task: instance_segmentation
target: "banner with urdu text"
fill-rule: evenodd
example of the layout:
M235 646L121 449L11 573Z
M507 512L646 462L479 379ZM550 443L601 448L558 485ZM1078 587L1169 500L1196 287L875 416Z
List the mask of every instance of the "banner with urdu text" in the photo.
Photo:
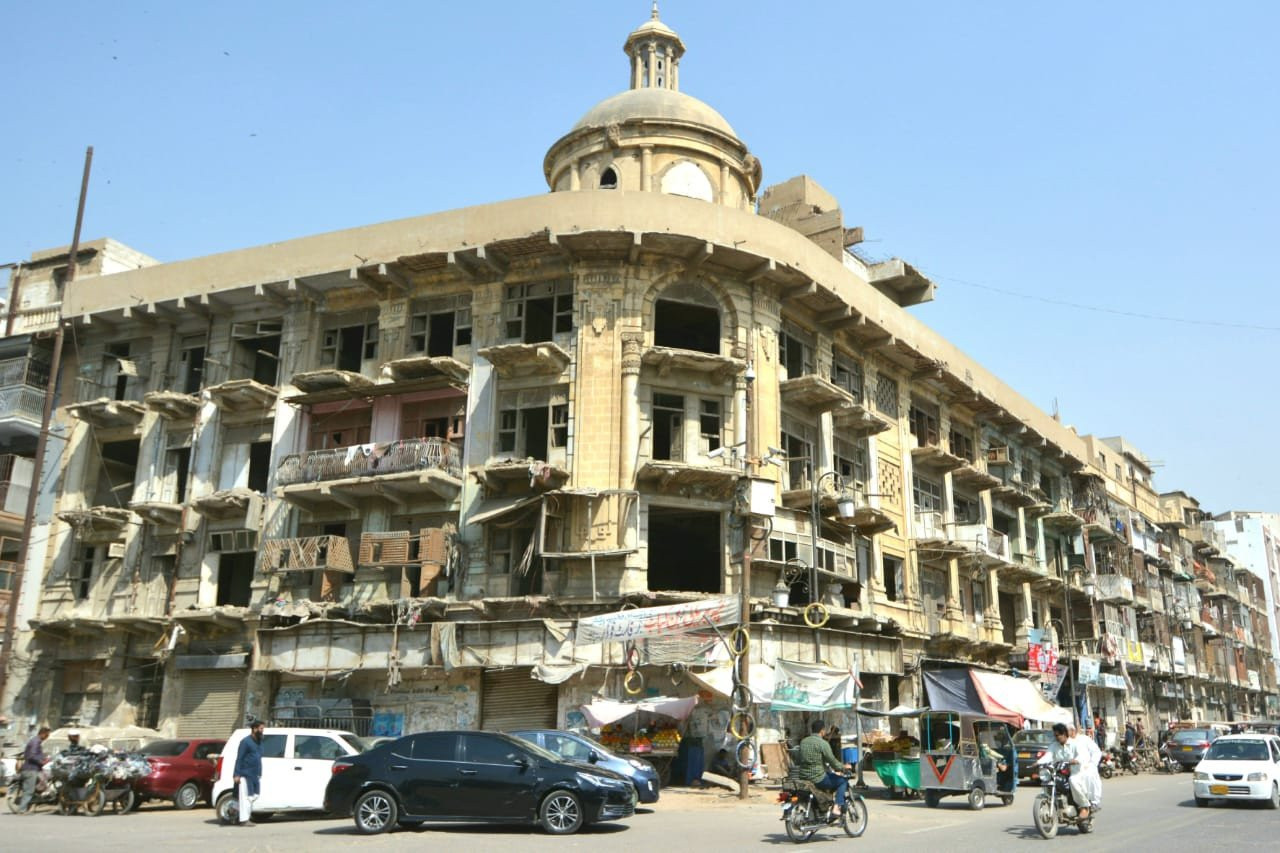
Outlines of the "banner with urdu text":
M721 627L739 622L741 617L741 605L736 596L720 596L705 600L675 605L645 608L635 608L579 619L576 631L576 644L583 645L605 642L617 642L696 631L708 631L712 626Z

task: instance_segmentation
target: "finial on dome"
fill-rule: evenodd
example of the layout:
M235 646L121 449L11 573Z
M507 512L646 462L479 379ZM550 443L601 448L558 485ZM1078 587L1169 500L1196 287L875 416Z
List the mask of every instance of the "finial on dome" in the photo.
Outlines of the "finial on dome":
M660 88L678 91L678 63L685 50L684 45L675 31L659 19L659 3L653 0L650 19L639 26L630 34L623 48L631 59L630 88Z
M652 20L659 20L659 7L658 0L653 0L652 6L651 17Z

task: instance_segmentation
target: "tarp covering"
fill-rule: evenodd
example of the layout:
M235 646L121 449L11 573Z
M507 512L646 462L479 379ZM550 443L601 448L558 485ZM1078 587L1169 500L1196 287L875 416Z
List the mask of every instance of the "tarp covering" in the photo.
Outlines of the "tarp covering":
M658 714L682 721L691 714L698 701L695 696L686 698L664 697L654 697L636 702L625 702L603 699L598 699L581 707L592 727L600 727L614 723L640 711Z
M575 639L579 645L667 636L737 623L741 617L741 606L736 596L719 596L703 600L667 606L631 609L578 619Z
M730 697L733 684L733 665L725 663L705 672L689 672L693 679L704 687L724 697ZM752 663L750 670L750 681L749 688L756 704L769 704L772 700L772 693L774 681L773 668L767 664Z
M774 682L771 711L818 711L853 708L857 685L856 672L821 665L777 659L774 665Z
M988 713L967 668L946 668L948 669L926 670L923 674L927 700L931 709L984 715Z
M1020 726L1024 719L1042 722L1071 724L1071 709L1054 706L1047 702L1034 684L1026 679L985 671L971 670L970 674L980 694L985 697L988 708L1000 708L1003 712L998 714L988 710L989 715L1008 719L1007 714L1017 718L1015 724Z

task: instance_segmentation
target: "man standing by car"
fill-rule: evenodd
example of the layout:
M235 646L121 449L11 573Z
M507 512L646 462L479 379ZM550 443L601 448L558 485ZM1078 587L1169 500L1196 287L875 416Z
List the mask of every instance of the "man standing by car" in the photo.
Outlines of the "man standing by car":
M49 726L41 726L36 736L32 737L26 745L22 754L22 763L20 768L22 805L19 811L24 812L28 809L34 795L40 774L47 759L43 750L43 743L49 736L51 730Z
M260 779L262 772L262 741L264 730L264 722L255 719L250 725L250 735L240 741L233 773L233 780L237 787L238 799L238 826L254 826L251 820L253 803L257 800L260 792Z

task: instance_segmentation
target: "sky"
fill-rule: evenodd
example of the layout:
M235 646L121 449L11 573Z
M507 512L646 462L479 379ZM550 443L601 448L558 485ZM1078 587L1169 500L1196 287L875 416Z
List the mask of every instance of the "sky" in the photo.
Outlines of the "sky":
M1084 433L1125 436L1153 461L1157 489L1189 491L1208 509L1280 509L1276 357L1280 344L1280 289L1270 251L1280 231L1280 50L1280 4L1265 2L921 2L665 0L660 13L685 41L680 88L720 110L764 165L765 185L806 173L840 200L847 226L863 225L867 255L907 259L938 283L936 302L910 309L1038 405ZM647 0L544 0L540 2L226 2L198 4L118 1L9 4L0 17L8 37L0 61L5 118L0 120L0 264L70 241L85 146L96 149L83 238L109 236L161 260L177 260L339 229L546 192L542 156L594 103L628 87L625 35L649 16Z

